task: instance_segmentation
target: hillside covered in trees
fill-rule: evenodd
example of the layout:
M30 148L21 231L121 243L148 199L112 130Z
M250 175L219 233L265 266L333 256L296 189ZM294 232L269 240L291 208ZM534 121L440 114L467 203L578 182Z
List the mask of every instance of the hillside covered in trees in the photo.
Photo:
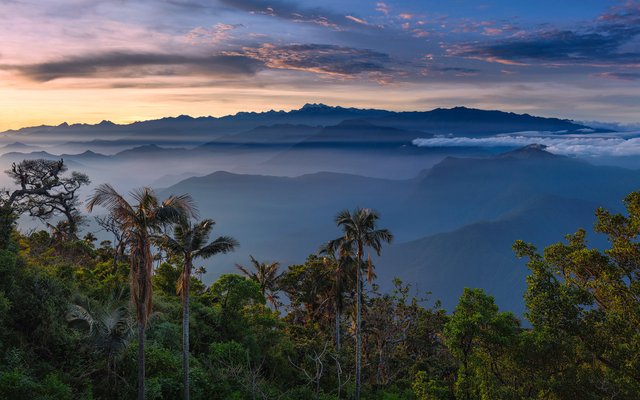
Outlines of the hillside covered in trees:
M606 251L590 247L587 232L582 229L541 251L514 236L514 256L526 259L529 272L526 282L524 318L499 310L491 294L476 288L464 289L455 308L446 310L428 293L414 290L410 282L393 281L394 291L381 292L371 256L384 251L394 234L385 228L384 216L371 209L336 210L336 229L302 265L279 265L276 261L251 258L233 274L224 274L209 286L202 282L199 260L230 252L242 245L243 238L224 235L227 226L214 225L215 215L201 215L189 193L160 197L149 187L121 194L108 185L99 185L85 204L76 193L90 182L88 175L68 171L62 161L30 160L15 164L8 174L16 186L2 194L0 225L0 398L13 399L260 399L637 399L640 385L640 191L625 197L626 213L620 214L597 208L595 230L610 239ZM99 225L114 237L99 243L93 234L82 234L83 221L97 216ZM43 220L46 230L18 231L16 218L26 214Z

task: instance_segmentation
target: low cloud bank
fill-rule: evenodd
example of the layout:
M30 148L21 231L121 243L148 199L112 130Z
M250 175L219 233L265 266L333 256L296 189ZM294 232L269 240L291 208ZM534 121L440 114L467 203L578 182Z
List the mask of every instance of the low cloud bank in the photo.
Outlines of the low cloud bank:
M419 147L521 147L532 144L541 144L547 146L546 151L556 154L584 157L619 156L631 156L640 155L640 132L623 132L625 133L588 135L560 135L525 133L478 138L460 137L448 137L440 136L432 138L416 138L411 142Z

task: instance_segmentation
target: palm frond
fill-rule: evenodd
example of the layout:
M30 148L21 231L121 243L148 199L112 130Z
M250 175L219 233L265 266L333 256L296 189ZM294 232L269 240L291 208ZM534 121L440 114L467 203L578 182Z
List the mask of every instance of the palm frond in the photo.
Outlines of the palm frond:
M110 212L119 212L122 210L126 211L130 214L134 214L134 211L130 204L109 184L100 184L95 188L94 193L89 199L87 206L88 211L91 213L96 206L101 206L105 208Z
M235 264L235 267L241 271L244 275L251 279L255 280L255 273L254 273L250 271L245 267L239 264Z
M169 222L178 222L180 218L198 218L198 212L197 207L191 196L187 194L181 195L172 195L163 201L159 209L162 213L166 213L168 218ZM175 220L171 218L177 218Z
M81 305L77 304L70 304L68 308L65 318L69 324L73 327L77 329L86 329L91 335L95 329L96 321L91 313L88 309Z
M192 244L192 250L199 249L205 245L209 239L210 234L215 224L215 222L211 219L202 220L193 226L191 233L190 240Z
M166 234L162 235L153 235L151 238L153 243L157 246L173 254L183 254L184 247L183 242Z
M214 255L219 254L225 254L235 250L239 246L239 242L233 238L229 236L220 236L212 242L205 246L193 252L195 256L206 259Z

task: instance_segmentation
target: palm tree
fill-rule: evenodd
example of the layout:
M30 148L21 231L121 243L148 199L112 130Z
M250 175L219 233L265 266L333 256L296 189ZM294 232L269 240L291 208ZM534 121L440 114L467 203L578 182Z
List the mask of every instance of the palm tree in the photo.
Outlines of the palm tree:
M258 283L262 294L273 306L275 310L278 310L278 281L281 276L278 272L280 264L279 262L268 263L266 262L258 262L253 256L249 256L255 272L251 271L242 265L236 264L236 266L241 272L254 281Z
M335 358L336 364L336 370L338 383L337 394L339 400L341 397L341 370L339 358L341 350L341 319L344 309L344 294L348 291L352 292L355 287L355 280L352 271L355 265L347 247L341 247L340 238L329 242L320 247L319 254L325 255L324 261L326 266L330 269L333 275L332 294L334 302L335 334L336 349L337 355Z
M208 244L208 239L215 222L209 218L192 225L189 219L185 219L174 226L173 238L166 234L159 238L158 243L170 253L183 259L183 269L177 285L177 293L181 295L183 310L183 399L189 400L189 297L191 273L193 268L193 260L197 258L206 259L220 253L224 254L234 250L239 244L234 238L227 236L221 236Z
M201 282L202 280L203 275L207 272L206 268L203 266L199 266L201 267L197 267L194 272L195 272L198 277L198 278Z
M171 196L160 203L152 189L148 188L142 188L134 191L130 194L135 201L132 205L111 186L107 184L102 184L97 187L89 201L87 208L91 212L95 206L102 206L108 210L113 218L120 224L126 240L130 247L130 281L132 301L136 308L136 318L138 326L138 338L139 342L138 357L138 400L144 400L145 390L145 364L144 347L145 331L152 306L152 288L151 281L153 257L151 253L151 236L159 231L161 226L178 221L183 218L189 218L196 215L195 207L190 196L186 195L178 196Z
M85 300L70 305L65 318L71 326L87 331L89 337L93 345L98 352L106 357L107 365L107 382L111 385L111 377L117 377L117 359L128 346L133 333L134 322L130 315L129 308L118 299L114 297L109 301L93 310Z
M379 256L383 242L391 243L393 236L388 229L377 229L376 225L380 215L374 210L363 208L356 208L352 213L348 210L341 211L335 218L336 225L344 231L342 236L328 243L327 247L339 251L341 255L349 255L354 258L356 267L356 357L355 396L356 400L360 400L361 382L361 349L362 345L361 334L361 314L362 292L363 287L362 278L363 261L365 256L364 251L368 247L374 250ZM373 268L369 254L368 258L368 278L373 278Z
M352 270L355 265L348 248L340 248L342 242L340 238L329 242L320 247L319 254L325 255L324 261L326 266L330 268L333 275L333 280L332 293L334 302L336 346L336 349L339 353L341 349L341 327L340 322L344 307L344 293L355 288L355 281L352 275Z

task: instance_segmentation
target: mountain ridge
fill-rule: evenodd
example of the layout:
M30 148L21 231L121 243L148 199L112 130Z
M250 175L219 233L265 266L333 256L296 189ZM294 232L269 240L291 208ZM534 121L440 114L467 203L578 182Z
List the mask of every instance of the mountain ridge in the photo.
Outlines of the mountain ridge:
M572 127L576 132L580 129L591 128L568 119L562 119L551 117L534 116L526 113L522 114L497 110L488 110L459 106L451 108L436 108L431 110L417 111L393 111L377 109L335 106L331 106L320 103L307 103L300 108L287 111L282 110L278 111L272 110L261 112L240 112L219 117L207 116L192 116L183 114L174 117L170 116L154 119L138 121L126 124L119 124L104 120L96 124L82 123L70 124L66 122L56 125L44 125L12 129L0 132L0 136L38 132L39 133L56 132L70 129L74 130L91 129L125 131L132 128L141 127L151 127L161 125L175 125L175 123L205 125L252 120L269 120L271 116L276 118L287 117L294 119L302 117L311 118L321 116L329 117L338 116L340 121L357 118L366 119L383 124L386 121L400 120L407 121L421 118L432 121L438 121L455 119L464 120L471 118L484 121L493 120L498 117L511 121L520 120L543 122ZM593 129L598 132L609 130Z

